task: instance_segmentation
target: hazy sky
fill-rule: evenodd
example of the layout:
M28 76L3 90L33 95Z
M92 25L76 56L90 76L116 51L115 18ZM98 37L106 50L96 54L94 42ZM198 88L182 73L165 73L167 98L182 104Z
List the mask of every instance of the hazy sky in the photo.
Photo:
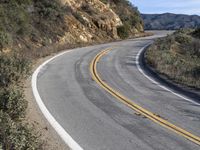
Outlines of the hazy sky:
M182 14L195 14L200 15L200 0L130 0L134 5L138 7L141 13L163 13L168 12Z

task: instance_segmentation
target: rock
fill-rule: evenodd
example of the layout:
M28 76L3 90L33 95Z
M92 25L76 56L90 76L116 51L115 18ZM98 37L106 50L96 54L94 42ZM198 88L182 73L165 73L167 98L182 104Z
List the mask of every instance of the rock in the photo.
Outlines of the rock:
M122 25L122 24L121 20L117 14L115 14L109 6L103 3L99 0L61 0L61 3L64 5L70 6L71 8L74 12L78 12L82 18L85 22L85 24L88 28L98 28L100 29L99 33L102 30L106 32L110 37L116 39L118 38L117 31L117 27ZM92 34L96 34L97 29L96 30L88 29L93 32L95 32ZM91 14L87 13L87 11L91 11ZM79 26L75 29L80 28L82 28ZM88 9L89 10L84 10L84 9ZM87 32L86 30L83 31Z

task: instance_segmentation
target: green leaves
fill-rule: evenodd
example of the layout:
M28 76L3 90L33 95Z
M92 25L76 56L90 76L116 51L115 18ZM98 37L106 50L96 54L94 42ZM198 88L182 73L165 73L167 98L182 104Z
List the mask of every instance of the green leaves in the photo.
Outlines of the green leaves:
M27 13L27 8L28 6L21 2L14 0L12 0L4 3L0 3L0 30L1 30L7 33L14 34L19 34L19 33L24 35L29 33L30 28L28 31L27 29L30 23L30 19L29 21L30 16L28 12Z
M15 84L19 83L20 79L24 78L29 73L31 65L31 62L25 58L21 55L21 56L15 53L11 54L7 54L1 53L0 56L0 86L9 86L10 84L17 83Z
M45 19L55 20L59 18L56 17L62 18L64 14L64 7L61 7L61 6L58 1L54 0L34 0L34 6L36 10L39 14L39 15Z
M129 37L129 33L130 27L128 25L125 25L118 27L117 30L118 35L121 39L125 39Z
M34 134L33 130L34 129L27 126L29 126L28 124L24 124L20 122L14 122L7 113L0 111L0 149L9 150L25 150L29 149L30 150L41 149L41 143L38 139L38 134Z
M34 149L39 149L38 135L34 135L34 132L27 125L22 123L26 113L27 103L24 97L22 88L21 87L21 80L25 78L29 72L31 66L31 62L24 57L20 52L12 52L8 53L0 52L0 149L8 150L13 149L19 150Z
M24 124L24 118L26 113L26 109L28 104L24 97L23 91L20 84L21 80L26 77L30 70L30 62L20 54L15 53L9 54L0 53L0 149L9 150L13 149L14 150L24 150L31 149L29 150L41 149L41 143L38 138L39 137L32 128L30 128L28 124Z
M192 33L195 37L200 38L200 28L197 29Z
M8 114L11 119L14 120L18 120L25 117L25 111L27 107L27 102L24 98L24 96L20 89L17 87L11 87L4 89L0 91L0 110Z
M191 36L184 34L180 34L180 33L176 35L175 36L175 40L181 44L189 44L192 40Z
M5 48L9 47L12 43L12 39L11 35L3 31L0 31L0 51L4 48Z

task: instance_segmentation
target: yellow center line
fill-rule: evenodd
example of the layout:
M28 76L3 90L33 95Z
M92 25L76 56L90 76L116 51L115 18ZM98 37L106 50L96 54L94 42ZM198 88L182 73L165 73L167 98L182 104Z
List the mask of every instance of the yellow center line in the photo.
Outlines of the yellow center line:
M101 58L114 48L113 47L104 50L97 54L90 64L90 70L92 77L96 83L113 96L117 98L120 101L132 109L143 115L149 119L162 126L176 133L181 136L182 136L198 145L200 145L200 137L197 136L175 125L171 123L157 115L149 111L144 108L133 102L129 99L111 87L104 81L101 78L98 73L97 68L97 64Z

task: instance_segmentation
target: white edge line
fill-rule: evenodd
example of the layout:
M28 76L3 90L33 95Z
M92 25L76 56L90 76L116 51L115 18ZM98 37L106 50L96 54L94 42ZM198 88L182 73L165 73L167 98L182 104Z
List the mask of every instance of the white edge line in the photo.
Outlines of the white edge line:
M196 105L200 106L200 104L196 102L191 99L184 96L178 93L173 91L167 87L156 81L151 77L145 73L142 69L140 65L139 60L141 53L151 44L149 44L145 46L141 49L140 50L137 54L136 59L136 63L137 67L141 74L142 74L153 83L167 91L170 92L175 95L183 99Z
M72 150L83 150L83 149L64 129L56 120L48 110L42 100L39 94L37 87L37 78L40 71L43 67L51 61L58 57L63 55L71 51L67 51L62 53L61 53L49 59L39 66L35 71L32 76L32 88L33 94L38 105L41 111L51 125L62 139Z

